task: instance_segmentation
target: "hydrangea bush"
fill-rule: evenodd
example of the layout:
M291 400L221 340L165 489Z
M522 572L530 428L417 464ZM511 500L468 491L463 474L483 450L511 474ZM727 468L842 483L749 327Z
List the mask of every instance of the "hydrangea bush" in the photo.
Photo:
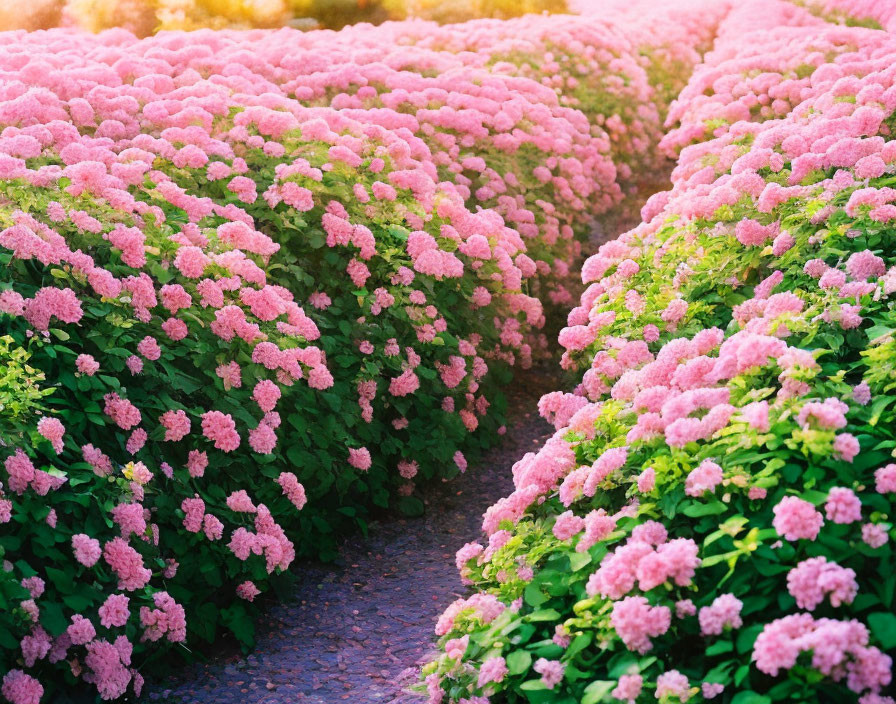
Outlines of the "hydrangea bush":
M503 433L501 386L543 348L544 307L573 300L566 286L592 217L620 203L623 189L618 175L631 148L646 159L659 137L657 104L646 68L653 49L621 11L617 18L590 18L596 27L612 21L637 40L617 40L605 29L575 30L566 17L525 21L537 53L577 31L588 61L577 73L608 72L591 84L608 95L585 106L547 73L569 71L571 54L539 75L510 49L475 58L467 47L482 42L480 24L445 30L474 37L456 46L404 46L395 27L330 32L164 33L142 41L121 30L92 36L65 30L6 34L0 50L0 455L0 694L14 704L31 704L76 681L87 682L106 700L139 693L144 675L176 646L181 657L227 628L246 645L253 639L249 605L262 591L282 589L295 556L331 557L340 531L361 526L371 506L419 512L416 481L462 473L477 450ZM680 52L682 68L698 60L694 49ZM384 32L395 35L394 48L382 53Z
M894 489L893 326L892 294L896 291L896 255L889 234L896 210L893 182L896 41L885 31L822 26L816 16L789 4L770 0L734 8L720 25L714 50L684 93L669 143L681 151L671 190L653 197L642 211L643 224L601 247L582 267L586 291L560 335L564 366L581 379L574 393L555 392L542 398L539 410L558 430L542 449L525 457L513 468L515 491L485 512L482 541L465 545L456 555L461 577L476 591L448 607L436 627L443 653L423 670L430 702L530 701L551 703L730 701L738 704L786 701L892 703L896 580L892 553Z

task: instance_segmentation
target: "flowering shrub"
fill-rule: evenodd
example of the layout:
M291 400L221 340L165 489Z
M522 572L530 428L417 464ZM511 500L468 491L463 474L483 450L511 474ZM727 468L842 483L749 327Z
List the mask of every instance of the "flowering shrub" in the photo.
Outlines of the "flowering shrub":
M642 210L643 224L602 247L582 268L586 290L560 335L564 366L581 379L574 392L545 395L539 410L558 429L552 440L513 467L515 491L489 509L482 520L486 541L465 545L456 555L461 577L477 591L451 605L435 626L444 652L424 669L430 702L571 702L797 701L891 703L896 628L892 550L894 477L892 295L896 290L896 253L887 234L896 214L891 134L896 101L893 66L896 43L885 31L820 26L818 18L790 4L771 1L734 8L720 24L713 51L670 117L681 122L668 143L681 151L671 190L653 197Z
M482 25L445 29L458 45L406 46L420 26L369 27L333 32L170 33L139 41L123 30L90 36L67 30L6 34L0 50L0 447L0 671L0 693L14 704L32 704L53 688L81 679L107 700L141 691L143 670L165 656L162 647L213 637L224 627L247 645L253 636L248 602L282 583L296 555L331 557L340 530L361 525L370 505L420 511L415 482L465 471L468 458L500 434L504 386L512 366L526 366L543 345L544 303L560 306L573 298L565 286L593 217L618 204L622 195L614 159L652 160L660 116L645 64L652 47L613 38L596 17L587 31L561 17L515 24L534 38L524 51L503 39L494 54L474 57L467 47L483 45ZM532 65L537 52L556 51L574 35L590 61L581 68L565 53L550 70L589 78L591 89L577 92ZM619 15L619 31L634 31L634 21ZM557 677L556 665L544 663L545 677Z

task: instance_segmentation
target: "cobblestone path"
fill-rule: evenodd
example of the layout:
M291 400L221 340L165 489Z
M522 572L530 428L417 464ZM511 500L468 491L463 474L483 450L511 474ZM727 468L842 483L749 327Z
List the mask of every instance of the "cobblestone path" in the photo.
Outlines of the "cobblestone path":
M459 479L427 488L425 515L418 518L398 518L372 523L367 539L358 535L344 543L339 566L302 566L294 599L270 606L258 622L257 646L249 656L223 654L207 663L190 665L166 681L153 683L147 700L194 704L336 704L340 702L408 704L421 702L420 696L407 691L408 685L416 681L415 668L433 649L433 630L437 617L450 602L465 594L454 565L454 552L463 544L478 537L483 510L511 490L511 466L526 452L537 449L549 436L553 429L537 416L536 403L542 394L560 387L555 374L534 371L520 375L508 393L510 419L504 441Z

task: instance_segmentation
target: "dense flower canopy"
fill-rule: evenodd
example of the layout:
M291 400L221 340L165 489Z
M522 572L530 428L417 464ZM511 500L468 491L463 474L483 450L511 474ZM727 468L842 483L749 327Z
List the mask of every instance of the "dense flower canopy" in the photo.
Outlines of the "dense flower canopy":
M425 672L430 701L480 703L497 692L513 701L559 702L730 697L736 691L784 699L807 694L821 680L840 696L880 704L892 674L892 612L891 557L891 296L896 282L886 225L896 217L891 171L894 98L892 18L871 2L673 2L663 9L639 0L609 3L597 13L446 25L411 21L325 32L278 31L163 33L140 41L126 31L9 33L0 44L0 560L0 693L13 704L38 703L63 683L88 682L104 700L139 694L144 676L165 651L228 629L247 645L253 639L249 603L279 582L298 555L330 557L341 530L362 526L371 505L419 512L418 482L467 471L468 458L503 434L503 387L512 372L548 355L555 330L574 389L545 395L538 407L557 434L514 468L515 491L485 513L486 542L465 545L456 557L462 579L477 590L442 614L436 629L444 652ZM639 225L580 262L595 217L631 211L673 157L672 188L648 199Z
M471 543L457 553L461 575L478 593L448 609L437 628L445 652L425 670L430 701L631 701L831 701L892 702L893 591L880 582L891 578L892 363L889 358L896 256L887 233L892 211L892 115L896 105L893 64L896 42L886 31L829 25L853 3L820 3L807 10L771 0L734 7L718 26L716 42L669 111L663 148L678 159L670 190L653 196L642 210L643 224L601 247L582 267L585 292L560 335L564 365L581 380L573 392L544 396L539 411L558 429L553 439L514 466L515 491L486 511L482 525L489 544ZM857 7L857 17L889 26L887 14Z

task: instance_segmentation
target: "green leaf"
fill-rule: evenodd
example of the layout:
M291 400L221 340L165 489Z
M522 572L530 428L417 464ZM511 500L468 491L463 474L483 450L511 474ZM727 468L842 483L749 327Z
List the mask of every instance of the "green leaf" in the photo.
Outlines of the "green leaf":
M64 632L69 624L64 614L61 605L57 602L51 601L46 603L42 603L40 607L40 622L50 635L54 636L58 636Z
M527 620L531 622L550 621L558 620L560 617L560 613L554 609L541 609L543 610L538 610L528 615Z
M590 683L585 689L581 704L596 704L599 702L607 701L610 693L617 685L617 681L604 681L598 680Z
M234 603L228 608L221 610L222 621L238 640L245 645L250 646L254 644L254 624L245 607L239 603Z
M771 704L772 700L768 697L751 691L741 691L736 694L731 701L731 704Z
M733 651L734 647L733 643L727 640L723 640L715 643L706 648L706 656L713 656Z
M548 597L541 592L539 585L533 582L528 585L527 586L524 591L524 599L526 604L535 607L539 606L547 601Z
M398 507L402 514L408 516L421 516L424 512L424 505L422 501L416 497L409 496L407 497L401 497L398 502Z
M888 612L876 612L868 616L868 623L872 633L879 644L882 650L890 650L896 647L896 614Z
M518 650L509 654L506 658L506 663L509 673L513 675L518 675L523 673L530 667L532 660L531 653L525 650Z
M739 633L737 639L736 645L738 653L745 653L751 650L756 639L764 626L761 624L755 624L755 625L742 629Z
M570 567L573 572L578 571L587 565L591 562L591 555L587 552L574 552L569 555Z
M74 611L81 612L85 611L91 604L93 600L81 595L71 595L63 597L63 602Z
M593 633L587 632L579 635L574 638L567 649L566 648L565 658L569 660L571 659L590 644L593 639Z
M727 510L726 505L720 501L715 500L708 503L692 503L686 506L682 511L683 514L690 517L697 517L721 514Z

